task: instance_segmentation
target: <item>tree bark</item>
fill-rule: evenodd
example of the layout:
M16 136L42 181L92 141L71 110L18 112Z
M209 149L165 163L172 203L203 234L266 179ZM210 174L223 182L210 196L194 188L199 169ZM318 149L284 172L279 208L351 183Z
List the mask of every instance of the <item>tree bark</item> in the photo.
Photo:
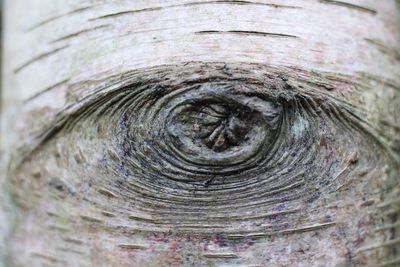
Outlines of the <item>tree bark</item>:
M347 0L191 1L129 1L99 0L92 1L12 0L5 2L1 145L2 153L0 189L0 261L13 266L394 266L400 264L399 208L400 94L400 15L398 1Z

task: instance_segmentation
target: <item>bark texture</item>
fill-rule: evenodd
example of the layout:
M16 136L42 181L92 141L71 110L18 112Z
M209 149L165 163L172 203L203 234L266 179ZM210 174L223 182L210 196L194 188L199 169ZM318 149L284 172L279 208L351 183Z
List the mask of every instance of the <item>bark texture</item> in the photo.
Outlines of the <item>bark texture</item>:
M400 201L399 197L400 101L399 5L397 1L348 0L192 1L126 1L100 0L92 1L14 0L6 2L2 144L4 173L0 221L6 222L0 231L10 266L398 266L400 262Z

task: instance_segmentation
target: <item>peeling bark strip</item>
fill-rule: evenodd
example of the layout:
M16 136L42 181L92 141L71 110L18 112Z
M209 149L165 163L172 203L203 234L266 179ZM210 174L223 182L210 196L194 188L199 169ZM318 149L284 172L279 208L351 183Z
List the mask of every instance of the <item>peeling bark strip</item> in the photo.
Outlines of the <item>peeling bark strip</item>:
M63 50L69 46L67 45L66 45L59 48L57 48L53 50L39 55L26 62L19 67L14 70L15 75L16 74L25 68L32 64L37 62L41 60L49 57Z
M377 11L373 9L366 7L358 5L353 4L348 2L343 1L329 0L320 0L321 3L330 4L344 7L362 12L368 13L374 15L378 14L377 13Z
M205 5L221 4L230 5L236 5L265 6L275 8L299 9L302 7L296 6L284 5L264 3L260 2L248 1L220 0L222 1L213 1L191 2L182 4L157 7L146 8L142 9L118 12L97 17L90 20L104 19L108 18L115 17L132 14L144 12L150 12L157 11L174 8L181 7L185 7Z
M209 31L199 31L194 33L197 34L235 34L239 35L258 36L272 37L295 38L299 38L298 36L286 34L278 33L261 32L249 31L241 31L237 30L225 31L215 31L211 30Z

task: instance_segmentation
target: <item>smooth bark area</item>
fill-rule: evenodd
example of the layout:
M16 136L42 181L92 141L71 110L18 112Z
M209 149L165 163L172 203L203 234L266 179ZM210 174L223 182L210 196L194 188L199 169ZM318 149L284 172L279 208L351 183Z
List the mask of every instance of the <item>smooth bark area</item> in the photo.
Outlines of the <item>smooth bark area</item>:
M161 1L95 0L91 1L9 0L5 6L1 144L2 156L0 188L0 260L12 266L397 266L400 262L399 182L400 120L400 9L398 1L349 0L189 1Z

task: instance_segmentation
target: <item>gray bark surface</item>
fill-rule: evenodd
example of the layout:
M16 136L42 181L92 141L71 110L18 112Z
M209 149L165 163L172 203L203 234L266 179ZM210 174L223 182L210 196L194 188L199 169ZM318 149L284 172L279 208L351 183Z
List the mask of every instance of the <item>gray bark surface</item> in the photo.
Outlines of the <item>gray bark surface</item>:
M11 266L396 266L400 263L399 181L400 121L400 14L398 1L347 0L191 1L161 1L95 0L91 1L11 0L5 3L1 136L0 215L0 261Z

